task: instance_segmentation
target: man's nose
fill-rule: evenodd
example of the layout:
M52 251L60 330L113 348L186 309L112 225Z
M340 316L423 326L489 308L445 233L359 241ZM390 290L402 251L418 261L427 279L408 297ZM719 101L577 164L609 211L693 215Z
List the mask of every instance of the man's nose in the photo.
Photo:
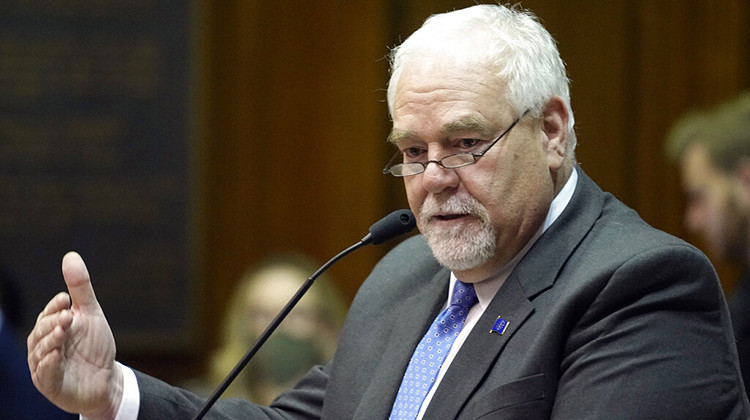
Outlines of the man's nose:
M423 188L431 193L439 193L446 189L458 187L459 182L459 178L455 169L446 169L435 159L434 159L427 162L424 173L422 175Z

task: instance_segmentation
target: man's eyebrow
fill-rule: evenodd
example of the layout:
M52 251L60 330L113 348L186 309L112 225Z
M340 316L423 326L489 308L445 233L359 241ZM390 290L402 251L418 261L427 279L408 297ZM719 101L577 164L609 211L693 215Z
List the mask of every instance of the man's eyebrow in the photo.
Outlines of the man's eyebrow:
M392 144L396 145L403 140L407 138L414 137L415 135L413 131L407 130L402 130L393 128L387 137L387 141Z
M442 126L441 131L447 134L459 132L477 132L483 136L488 137L492 135L493 131L486 120L473 116L468 117L446 123Z
M444 124L441 128L441 132L445 134L450 134L460 132L477 132L481 135L487 137L492 136L494 132L486 121L486 120L473 116L463 118ZM393 128L387 137L387 141L392 144L397 144L402 141L409 138L416 137L416 134L410 130L404 130Z

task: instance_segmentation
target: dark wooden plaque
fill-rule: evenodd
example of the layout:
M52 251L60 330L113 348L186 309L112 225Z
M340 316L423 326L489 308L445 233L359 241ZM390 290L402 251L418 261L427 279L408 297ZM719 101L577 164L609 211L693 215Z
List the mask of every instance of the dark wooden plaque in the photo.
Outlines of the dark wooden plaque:
M194 159L190 128L191 72L191 5L189 1L143 0L120 2L89 0L67 1L37 1L5 0L0 3L0 263L20 289L23 306L23 328L28 330L48 299L64 288L60 268L61 257L69 250L78 251L87 263L98 296L116 336L120 350L173 350L189 344L195 303L191 264Z

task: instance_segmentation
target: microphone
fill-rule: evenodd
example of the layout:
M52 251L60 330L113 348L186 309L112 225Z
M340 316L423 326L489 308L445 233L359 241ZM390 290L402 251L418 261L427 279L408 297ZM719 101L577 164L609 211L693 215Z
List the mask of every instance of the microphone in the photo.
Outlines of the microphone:
M360 241L366 244L371 243L376 245L384 242L388 240L409 232L415 227L416 223L415 217L411 211L407 209L403 209L394 211L374 224L369 229L369 233Z
M247 352L217 388L193 420L201 420L265 342L304 295L318 277L338 260L365 245L372 244L380 244L388 240L409 232L416 226L416 220L412 212L408 208L394 211L373 224L369 229L369 233L358 242L343 250L323 265L309 277Z

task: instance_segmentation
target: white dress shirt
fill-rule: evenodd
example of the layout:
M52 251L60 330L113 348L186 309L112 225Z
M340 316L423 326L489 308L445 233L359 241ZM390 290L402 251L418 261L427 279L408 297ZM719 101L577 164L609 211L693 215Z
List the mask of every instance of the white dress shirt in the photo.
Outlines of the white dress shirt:
M566 207L572 197L578 178L577 172L574 167L571 175L563 188L553 200L543 225L524 247L496 276L475 284L475 289L479 302L473 306L467 316L464 326L455 341L441 367L435 382L425 399L420 410L417 420L421 419L448 367L471 331L512 270L544 231L556 220ZM140 401L139 389L134 372L126 366L116 363L123 371L124 380L122 401L117 414L114 420L137 420ZM451 273L448 299L446 300L445 307L449 304L454 284L457 279L453 273ZM87 420L82 415L81 420Z

